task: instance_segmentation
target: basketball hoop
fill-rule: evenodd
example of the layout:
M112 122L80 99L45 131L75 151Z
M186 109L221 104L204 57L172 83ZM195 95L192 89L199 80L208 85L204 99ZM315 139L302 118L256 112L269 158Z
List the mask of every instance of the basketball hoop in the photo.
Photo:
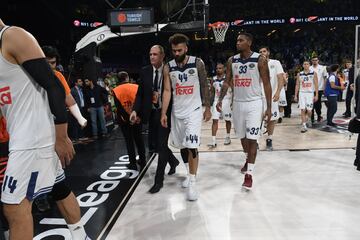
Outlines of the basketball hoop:
M223 43L225 39L226 33L228 29L229 25L229 23L223 22L215 22L217 23L209 24L210 25L208 26L212 28L215 38L215 42L218 43Z

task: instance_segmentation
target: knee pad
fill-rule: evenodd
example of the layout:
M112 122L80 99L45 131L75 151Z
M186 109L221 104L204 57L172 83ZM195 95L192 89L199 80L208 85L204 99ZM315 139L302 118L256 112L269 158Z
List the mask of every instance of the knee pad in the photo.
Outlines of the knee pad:
M181 149L180 151L182 159L184 163L188 163L188 149L184 148L185 149Z
M71 192L71 190L67 185L65 181L61 181L61 182L55 184L53 187L51 194L53 198L55 201L59 201L64 199L69 196L69 195Z
M187 149L190 150L191 153L193 158L196 158L198 154L198 150L196 149Z

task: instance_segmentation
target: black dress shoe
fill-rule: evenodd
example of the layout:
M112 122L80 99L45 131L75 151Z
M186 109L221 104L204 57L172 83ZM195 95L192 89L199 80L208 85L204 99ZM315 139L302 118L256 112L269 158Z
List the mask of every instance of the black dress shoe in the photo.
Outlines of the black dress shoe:
M152 194L159 192L162 187L163 187L163 183L159 184L161 183L156 183L151 187L152 188L148 191Z
M127 165L127 168L131 170L136 170L137 172L138 169L136 163L131 163Z
M172 175L176 173L176 168L179 164L179 162L177 159L175 164L170 166L170 171L169 169L168 175Z
M354 161L354 166L359 166L359 159L356 157Z

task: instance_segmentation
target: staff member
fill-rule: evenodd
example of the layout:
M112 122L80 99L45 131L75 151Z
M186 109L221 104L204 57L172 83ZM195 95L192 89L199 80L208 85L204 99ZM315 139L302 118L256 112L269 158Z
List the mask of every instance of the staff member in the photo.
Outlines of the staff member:
M138 91L133 111L130 117L130 121L134 122L138 116L144 124L145 123L149 122L149 145L150 151L158 152L159 154L158 164L156 173L154 186L150 189L150 193L156 193L162 188L163 184L165 168L168 161L171 167L168 174L170 175L175 173L176 167L179 163L168 146L168 140L170 129L168 128L163 128L160 123L161 111L161 95L163 88L163 74L164 58L165 56L163 47L159 45L154 45L150 50L149 55L151 64L143 68L140 74L139 90ZM170 124L170 117L171 109L168 109L168 117Z
M138 85L129 83L129 78L128 73L124 72L119 72L119 79L120 85L113 89L115 104L117 108L117 119L120 127L125 138L130 163L127 168L134 170L137 170L135 149L134 146L134 142L136 144L139 156L139 164L142 170L146 166L145 153L145 148L144 143L141 132L142 128L140 121L134 121L134 123L130 123L129 119L135 100L138 89Z
M335 64L330 66L330 73L329 77L326 82L325 91L325 96L326 96L328 100L327 119L327 125L335 127L336 126L332 121L335 114L337 110L337 99L340 94L340 90L344 90L346 88L342 85L341 85L339 80L337 76L338 68L339 70L339 64Z

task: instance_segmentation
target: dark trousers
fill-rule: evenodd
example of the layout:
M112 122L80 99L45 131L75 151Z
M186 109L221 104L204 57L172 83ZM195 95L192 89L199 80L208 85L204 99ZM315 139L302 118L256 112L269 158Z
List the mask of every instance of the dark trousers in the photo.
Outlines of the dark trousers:
M312 113L311 120L314 121L315 115L314 113L316 112L318 118L321 117L321 113L322 105L321 99L323 94L323 90L319 90L318 93L318 101L314 102L314 106L312 110Z
M160 110L154 109L153 109L150 115L149 121L148 134L148 139L149 151L150 155L155 152L157 152L157 151L158 131L160 126L160 118L161 112L158 111Z
M78 140L80 138L84 137L84 135L83 130L75 117L71 114L70 115L70 119L69 124L70 124L69 128L71 129L71 136L74 140ZM86 117L85 109L79 107L81 112L82 116ZM89 126L89 123L88 124Z
M124 137L126 142L127 152L128 150L129 159L130 163L135 164L136 162L136 156L134 142L135 142L137 149L137 150L139 157L139 162L145 162L145 147L141 132L142 132L142 125L140 124L131 125L129 124L121 124L120 126Z
M178 161L171 151L168 146L168 140L170 132L170 116L168 116L168 128L162 127L160 121L161 114L161 110L153 110L151 114L149 125L149 130L151 125L156 136L155 141L154 140L155 151L158 152L158 163L155 178L155 183L163 183L166 165L168 162L170 166L175 166L178 162Z
M291 116L291 112L292 98L292 93L290 91L286 91L286 94L287 106L284 107L284 115L285 117L289 117Z
M351 115L351 100L353 96L353 90L352 92L349 88L346 95L346 109L345 114L347 115Z
M327 106L327 122L328 124L332 124L333 123L332 121L334 116L337 111L337 97L339 96L328 96L327 99L328 99Z

